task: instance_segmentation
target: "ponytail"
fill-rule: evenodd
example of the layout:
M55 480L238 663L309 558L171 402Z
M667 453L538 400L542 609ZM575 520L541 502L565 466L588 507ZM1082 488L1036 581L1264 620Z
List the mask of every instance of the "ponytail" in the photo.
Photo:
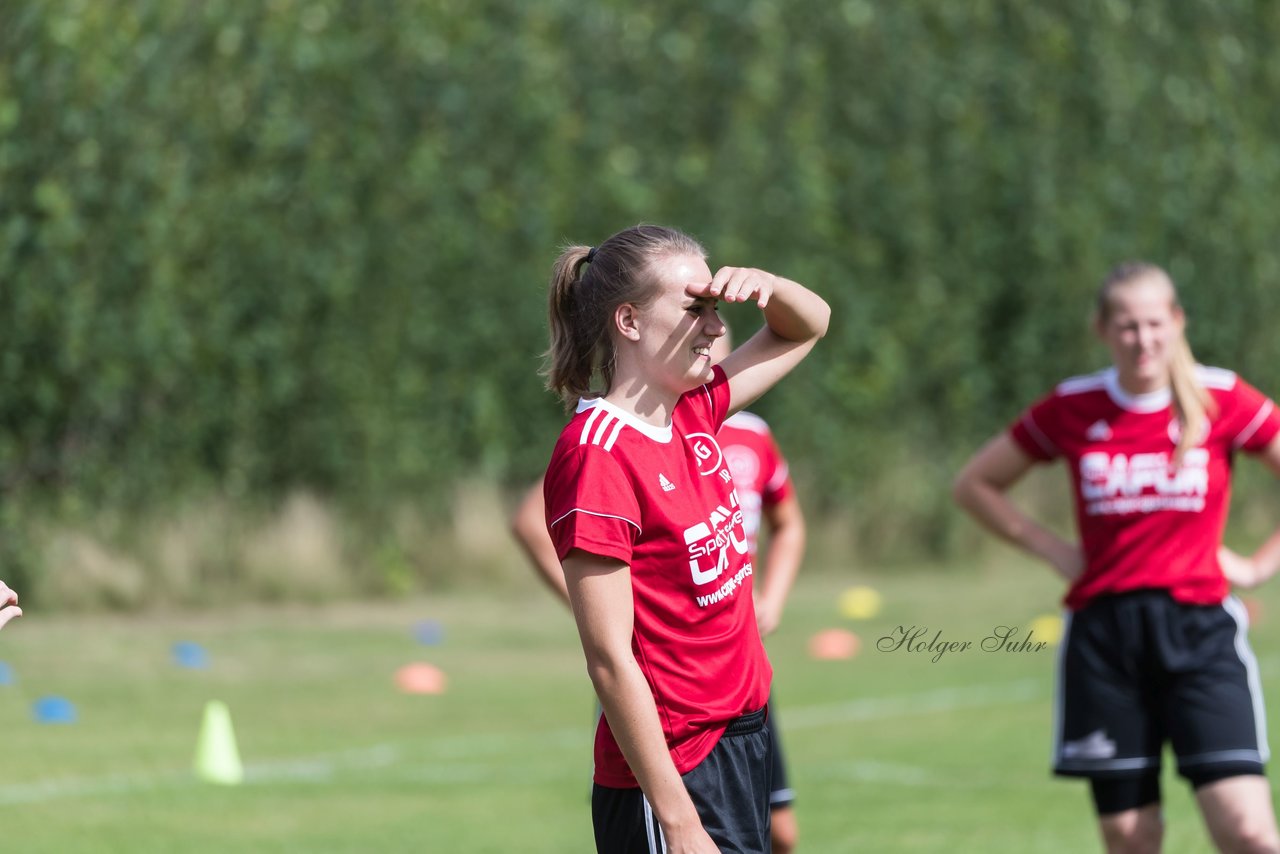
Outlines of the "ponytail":
M576 245L565 248L553 266L548 297L550 344L543 358L547 389L560 396L569 410L582 397L607 394L612 386L616 365L616 352L612 335L612 316L619 306L629 303L642 307L647 306L657 293L656 282L650 271L653 260L670 255L691 254L705 259L707 253L697 241L678 230L652 225L639 225L621 231L594 248ZM598 374L604 388L593 391L592 383Z
M557 394L568 404L589 394L601 329L599 324L574 323L583 313L579 306L576 292L582 285L580 270L592 250L585 246L570 246L563 251L554 265L549 288L549 318L550 344L545 356L546 366L544 370L547 388ZM597 335L590 335L588 326L595 327Z
M1180 425L1180 433L1175 447L1174 464L1179 465L1187 451L1196 445L1207 433L1210 410L1216 409L1215 403L1196 375L1196 362L1184 334L1175 342L1169 365L1173 403Z

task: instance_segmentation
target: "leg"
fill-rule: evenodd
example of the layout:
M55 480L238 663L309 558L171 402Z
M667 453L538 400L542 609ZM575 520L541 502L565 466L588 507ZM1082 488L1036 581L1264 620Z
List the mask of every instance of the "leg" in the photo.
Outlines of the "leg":
M1280 837L1272 805L1270 786L1267 778L1256 774L1230 777L1205 784L1196 789L1196 797L1210 834L1218 850L1235 854L1277 854L1280 850Z
M1231 596L1220 606L1182 606L1178 624L1187 643L1184 649L1175 650L1183 656L1169 707L1169 723L1173 747L1179 758L1179 772L1192 785L1209 834L1217 850L1225 852L1280 852L1280 839L1263 764L1267 754L1264 712L1256 661L1246 637L1247 618L1240 603Z
M773 854L792 854L796 847L798 836L798 827L793 807L788 805L773 808L771 814L771 838Z
M1099 828L1108 854L1158 854L1162 848L1163 824L1160 804L1153 804L1148 806L1099 817Z
M1098 817L1100 832L1108 854L1157 854L1161 850L1163 827L1160 799L1159 777L1155 774L1149 773L1141 776L1091 780L1092 792Z

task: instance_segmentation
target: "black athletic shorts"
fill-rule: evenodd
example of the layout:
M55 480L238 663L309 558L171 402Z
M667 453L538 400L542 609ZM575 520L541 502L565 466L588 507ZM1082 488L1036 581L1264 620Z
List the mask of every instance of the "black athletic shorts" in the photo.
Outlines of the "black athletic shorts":
M707 832L723 852L738 854L769 854L770 844L771 742L765 708L733 720L710 754L695 768L683 775L683 780ZM662 854L667 848L661 829L647 799L639 788L618 789L594 784L592 795L592 813L597 851L601 854Z
M1055 774L1099 779L1159 775L1163 743L1171 742L1180 774L1193 782L1203 774L1219 778L1239 774L1261 774L1268 755L1264 714L1257 664L1246 638L1247 616L1241 603L1233 597L1214 607L1178 603L1164 590L1142 590L1100 598L1066 618L1058 665L1058 685L1055 709L1053 761Z

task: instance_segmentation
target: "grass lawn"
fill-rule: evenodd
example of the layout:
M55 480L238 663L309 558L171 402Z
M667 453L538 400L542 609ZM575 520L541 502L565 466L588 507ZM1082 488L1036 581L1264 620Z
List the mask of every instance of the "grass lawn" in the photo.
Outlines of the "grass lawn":
M314 608L247 608L221 614L77 617L30 612L0 635L0 656L14 678L0 689L0 825L4 850L28 852L591 852L588 802L592 698L569 615L531 581L491 597L468 592L391 604ZM806 852L1053 852L1098 850L1085 786L1051 779L1047 769L1054 651L984 652L977 647L999 625L1025 628L1036 615L1057 612L1058 586L1047 573L1013 562L1002 567L884 571L870 577L820 565L803 574L782 627L769 641L776 695ZM212 698L228 704L248 779L238 787L200 783L191 772L202 708ZM1185 787L1169 773L1166 780L1167 852L1208 850L1206 838ZM1280 587L1257 594L1265 614L1252 635L1269 697L1280 696ZM428 661L446 671L449 689L442 695L406 695L395 690L395 669L412 661ZM862 651L850 660L818 661L807 654L809 636L824 628L846 628L860 635ZM942 655L876 649L903 626L974 646ZM885 607L874 619L854 622L840 616L835 604L842 589L866 582L882 593ZM70 699L79 715L75 724L43 724L33 721L32 702L50 694ZM171 648L178 640L199 642L209 653L208 669L183 669L173 663ZM426 647L415 639L414 626L429 618L444 626L443 642Z

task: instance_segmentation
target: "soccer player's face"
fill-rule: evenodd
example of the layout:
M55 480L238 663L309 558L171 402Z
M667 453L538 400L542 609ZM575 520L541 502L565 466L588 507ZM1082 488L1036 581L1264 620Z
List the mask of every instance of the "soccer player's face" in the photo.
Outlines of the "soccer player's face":
M727 331L717 314L715 298L689 296L686 292L687 285L711 282L712 275L705 261L696 255L672 255L654 263L653 272L657 279L659 294L645 310L642 343L647 364L654 374L653 379L673 391L682 393L712 379L712 344Z
M1110 349L1123 386L1133 393L1144 393L1165 387L1169 381L1169 367L1174 349L1183 334L1185 320L1181 308L1175 304L1172 286L1162 276L1151 274L1112 287L1108 298L1109 310L1107 319L1100 322L1099 333Z

